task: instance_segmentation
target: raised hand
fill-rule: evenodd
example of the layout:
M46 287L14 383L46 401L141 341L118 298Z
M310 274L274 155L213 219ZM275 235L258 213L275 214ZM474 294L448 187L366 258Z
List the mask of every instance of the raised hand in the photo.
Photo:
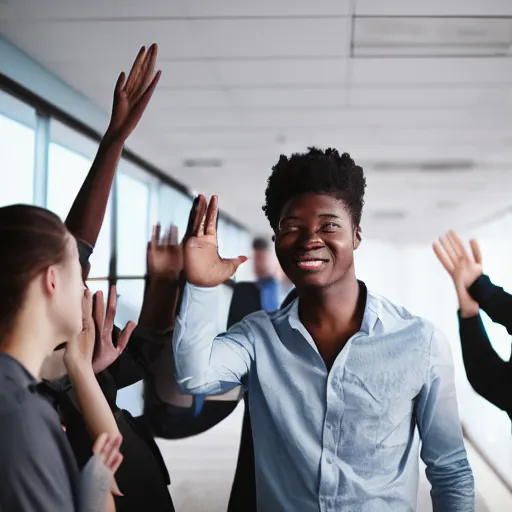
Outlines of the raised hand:
M187 281L194 285L204 287L213 287L221 284L230 278L241 264L248 259L244 256L231 259L222 259L218 253L217 231L218 201L217 196L213 196L208 205L204 196L200 195L197 199L189 225L191 234L184 243L184 271Z
M141 48L135 60L127 79L123 71L119 76L115 88L111 118L105 137L125 141L134 130L141 118L148 104L161 76L161 70L154 74L154 70L158 49L157 45L153 43L147 51L145 47Z
M104 433L97 438L93 446L93 453L98 456L105 467L114 475L119 468L123 460L123 456L120 451L120 447L122 442L122 437L120 434L116 436L109 436L108 434ZM114 479L113 478L111 492L118 496L122 496L122 493L120 492Z
M93 357L95 338L95 328L92 315L93 303L91 292L86 288L82 302L83 322L83 331L74 339L67 342L64 357L64 362L69 372L72 373L73 369L79 365L91 366Z
M183 247L178 241L178 228L172 224L163 239L160 238L160 224L153 226L153 232L151 241L148 245L147 256L147 270L150 277L161 279L166 279L172 281L177 281L183 269Z
M438 243L433 243L433 249L437 257L445 269L453 279L456 289L459 301L462 316L465 317L475 316L479 310L479 305L469 294L468 289L483 272L481 253L477 241L473 239L470 242L472 256L469 255L460 239L455 232L451 231L444 236L440 238Z
M117 297L115 285L110 290L107 309L105 314L103 293L100 291L95 294L94 299L94 323L99 337L99 341L96 346L92 364L94 373L99 373L111 365L120 355L126 347L132 333L136 326L134 322L128 322L124 329L119 332L117 346L113 346L112 335L117 305Z

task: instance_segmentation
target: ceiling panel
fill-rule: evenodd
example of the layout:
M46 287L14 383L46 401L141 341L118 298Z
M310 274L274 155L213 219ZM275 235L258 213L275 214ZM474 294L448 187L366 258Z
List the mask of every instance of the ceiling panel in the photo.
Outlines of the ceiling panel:
M424 88L420 86L415 88L411 87L353 87L348 91L347 100L350 105L361 107L389 107L399 108L422 107L428 108L437 107L465 108L477 105L488 107L494 105L502 107L504 97L510 94L511 86L502 88L490 87L439 87L433 86Z
M507 0L431 0L427 2L420 0L389 0L385 1L379 0L356 0L354 12L358 15L365 15L374 16L378 15L399 16L432 16L433 14L441 16L512 16L512 3Z
M11 0L2 9L0 17L7 18L21 17L36 19L79 19L112 17L135 18L168 16L221 17L256 17L283 16L287 17L308 16L346 16L350 10L351 0L317 0L313 3L309 0L291 0L275 2L274 0L261 0L257 2L248 0L215 0L215 2L208 0L153 0L145 2L123 2L120 6L120 0L87 0L87 2L73 2L58 0Z
M339 87L321 88L309 87L290 89L234 89L230 91L230 95L235 105L239 107L250 108L270 107L281 108L301 108L324 107L341 107L346 105L346 99L347 93L346 88L338 86Z
M182 0L188 14L192 16L231 17L270 17L274 16L283 17L309 17L332 16L345 16L349 14L351 8L352 0L316 0L312 3L311 0L260 0L256 1L250 0L216 0L213 2L210 0Z
M41 62L67 62L78 63L97 60L99 58L106 62L124 62L133 59L140 46L158 42L160 47L159 56L162 60L173 58L185 59L202 56L204 44L193 32L188 21L142 21L48 22L28 23L0 20L0 33Z
M238 128L237 130L223 131L221 132L212 130L206 133L202 132L194 133L190 131L174 131L170 137L174 146L183 148L196 147L207 149L225 148L227 149L238 148L242 149L244 148L273 147L279 148L279 142L273 134L268 132L253 133L253 132L246 133Z
M154 0L146 2L122 2L118 0L89 0L85 2L56 0L8 0L7 5L0 10L0 19L21 20L27 21L34 20L77 20L111 18L131 18L171 16L183 16L182 1Z
M423 58L419 59L405 58L396 59L390 58L367 58L363 59L355 59L351 66L351 81L354 85L371 83L378 84L416 84L425 86L431 84L456 84L463 86L482 84L512 83L512 66L508 64L510 60L502 58L485 58L481 59L461 58L445 58L439 59Z
M216 57L238 57L242 56L246 59L264 57L347 56L350 47L347 35L350 24L349 18L305 19L266 19L201 20L192 22L192 30L197 38L204 42L201 52L201 56Z
M406 55L427 56L476 56L480 55L495 56L502 56L507 55L512 41L512 19L508 18L444 17L358 17L354 18L353 41L353 53L354 57L365 56L402 56Z
M211 128L237 128L241 123L239 114L235 111L231 110L217 110L197 109L174 110L171 115L169 112L164 115L157 110L151 109L151 111L146 112L145 117L149 119L148 128L153 132L158 132L162 134L166 134L168 129L190 128L195 129L196 127Z
M411 110L403 111L394 109L374 111L368 110L357 111L331 108L333 109L312 109L306 110L294 109L283 111L274 109L242 110L244 119L247 126L277 126L282 127L291 126L332 127L337 126L341 127L360 126L385 126L389 127L398 126L408 127L429 126L435 127L462 126L469 121L469 113L463 110Z
M347 61L343 59L320 58L318 59L288 59L254 60L220 61L214 64L220 80L228 87L242 87L247 88L281 86L303 87L307 85L318 85L323 86L337 84L342 84L346 81Z

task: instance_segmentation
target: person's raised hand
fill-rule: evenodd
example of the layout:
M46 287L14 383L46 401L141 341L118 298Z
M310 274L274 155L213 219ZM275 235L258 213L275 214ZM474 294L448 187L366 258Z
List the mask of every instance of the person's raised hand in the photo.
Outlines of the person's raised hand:
M153 232L151 241L148 245L147 256L147 269L148 275L152 278L174 281L178 280L183 269L183 247L178 240L178 227L171 225L164 237L161 240L160 233L161 229L159 223L153 227Z
M433 249L437 257L454 282L459 302L462 317L469 317L477 315L479 310L479 305L470 295L468 289L483 272L481 252L476 240L472 239L470 245L472 254L469 255L460 239L455 232L451 231L444 236L439 238L439 242L433 244Z
M244 256L230 259L224 259L219 256L218 251L217 231L218 201L217 196L213 196L207 205L206 197L199 195L193 207L193 215L189 222L190 234L187 233L184 243L184 271L186 280L191 284L202 287L212 287L222 284L232 276L240 265L248 259Z
M142 47L137 56L127 79L123 71L119 76L115 87L111 118L105 137L109 139L113 139L124 143L136 127L142 116L153 94L161 75L161 70L154 74L154 69L158 51L157 45L153 44L147 49Z
M88 289L85 289L82 303L83 329L81 333L73 339L67 342L64 354L64 362L69 373L73 373L73 370L81 365L91 367L95 341L95 328L92 315L93 305L93 301L91 293Z
M121 354L126 347L132 333L136 326L135 322L128 322L124 329L119 332L117 343L115 347L112 340L112 334L114 326L114 322L117 306L117 296L115 286L111 286L106 313L104 306L104 297L101 291L97 292L94 297L94 321L99 341L96 345L92 363L94 373L99 373L110 366Z

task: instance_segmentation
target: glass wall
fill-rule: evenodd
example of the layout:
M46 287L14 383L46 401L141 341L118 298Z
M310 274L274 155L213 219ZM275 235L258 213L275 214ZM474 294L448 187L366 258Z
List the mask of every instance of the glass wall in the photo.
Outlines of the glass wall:
M34 199L34 170L36 114L35 109L8 95L0 90L0 156L1 172L4 177L0 189L0 206L15 203L32 203Z
M30 203L45 206L56 213L64 220L93 162L99 143L56 118L41 112L32 105L0 89L0 172L3 176L0 191L0 206L15 203ZM149 240L153 223L159 221L164 229L173 224L177 225L181 237L185 232L193 198L163 181L128 159L122 158L119 166L100 235L91 259L90 288L108 293L109 282L116 282L119 299L118 321L137 320L143 296L147 244ZM219 225L220 254L228 257L249 253L251 235L233 223L221 217Z

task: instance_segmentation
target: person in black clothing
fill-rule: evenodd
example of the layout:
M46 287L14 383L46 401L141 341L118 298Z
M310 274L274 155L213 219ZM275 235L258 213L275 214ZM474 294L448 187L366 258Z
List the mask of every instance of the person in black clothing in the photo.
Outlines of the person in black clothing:
M491 282L488 276L483 274L482 258L478 243L474 239L470 241L472 255L469 255L460 239L454 232L450 232L433 245L434 252L454 282L459 302L458 318L464 365L469 382L477 393L512 417L512 360L504 361L493 348L488 337L479 313L481 307L493 321L502 325L512 334L512 296Z

